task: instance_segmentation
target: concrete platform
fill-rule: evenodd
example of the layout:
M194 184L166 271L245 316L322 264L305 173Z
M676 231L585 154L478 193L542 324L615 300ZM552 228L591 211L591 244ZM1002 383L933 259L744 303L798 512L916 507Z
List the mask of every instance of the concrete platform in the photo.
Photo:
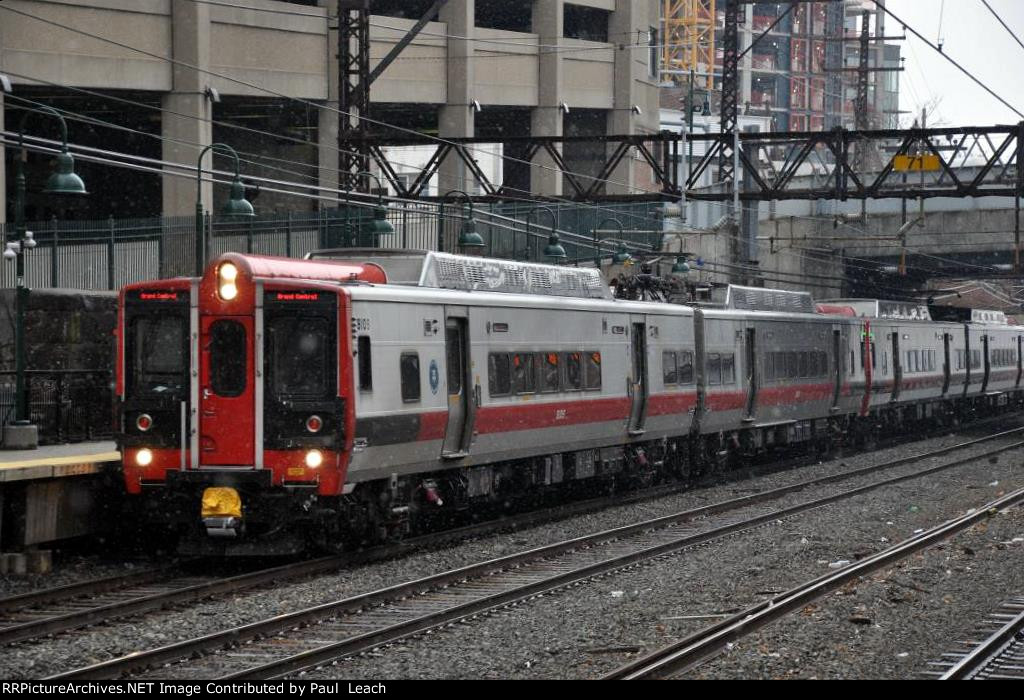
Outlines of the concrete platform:
M117 476L122 461L112 441L38 447L31 450L0 451L0 552L20 551L43 544L100 532L111 523L110 507L120 491Z
M0 451L0 483L19 481L55 478L99 473L105 469L120 462L120 453L116 451L114 441L103 441L39 447L31 450Z

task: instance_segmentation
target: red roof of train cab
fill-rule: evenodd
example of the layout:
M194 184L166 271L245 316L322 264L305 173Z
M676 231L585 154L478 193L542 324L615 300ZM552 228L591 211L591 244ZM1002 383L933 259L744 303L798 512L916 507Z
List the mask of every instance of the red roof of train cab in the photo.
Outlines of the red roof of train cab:
M817 313L829 315L836 315L848 317L856 317L856 312L851 306L842 306L826 304L816 304Z
M379 265L372 263L357 263L349 261L322 260L302 260L282 257L251 255L235 253L225 253L214 260L213 267L229 261L236 265L242 273L252 277L270 279L285 279L319 281L340 283L344 282L361 281L374 284L388 284L386 271Z

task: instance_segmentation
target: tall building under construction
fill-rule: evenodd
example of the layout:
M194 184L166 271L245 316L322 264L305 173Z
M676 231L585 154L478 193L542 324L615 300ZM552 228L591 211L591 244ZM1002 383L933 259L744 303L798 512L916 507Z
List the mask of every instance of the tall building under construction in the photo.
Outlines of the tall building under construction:
M828 0L793 4L768 2L745 3L741 0L738 49L741 53L737 102L741 114L768 117L774 131L817 131L841 125L850 128L888 128L898 126L900 47L886 33L885 14L875 3L863 0ZM692 79L696 109L715 112L722 85L722 69L726 0L663 0L662 81L675 87L663 93L663 106L675 108L688 99Z

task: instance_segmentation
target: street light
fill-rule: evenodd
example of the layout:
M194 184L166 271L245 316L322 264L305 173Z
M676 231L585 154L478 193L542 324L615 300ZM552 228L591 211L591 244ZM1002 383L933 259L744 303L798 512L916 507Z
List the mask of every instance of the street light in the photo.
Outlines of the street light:
M357 174L357 177L366 176L374 178L378 185L378 204L373 209L373 216L362 227L360 233L359 247L364 247L363 242L367 237L370 241L370 247L380 248L380 237L394 234L395 230L387 219L388 210L383 200L385 188L379 176L366 171ZM346 203L349 198L346 194Z
M686 276L691 270L688 260L692 257L692 253L683 253L677 254L676 261L671 270L671 274L674 276Z
M606 223L613 223L618 227L619 233L620 248L613 258L613 263L621 264L629 259L629 254L621 240L625 234L623 223L615 218L607 218L595 227L592 231L594 252L595 256L595 265L599 270L601 266L601 258L600 243L604 240L614 240L612 239L606 239L598 240L599 232ZM621 257L624 253L625 257Z
M47 194L68 195L87 195L85 184L74 171L74 159L68 150L67 127L65 120L56 110L44 105L39 105L26 113L22 119L18 134L18 147L21 152L16 159L15 240L7 242L3 254L5 259L16 261L16 277L15 370L16 378L15 401L15 420L13 425L4 427L4 447L9 449L34 448L38 445L38 431L31 423L28 395L25 379L26 362L25 331L25 312L27 304L28 289L25 283L25 253L37 245L32 233L26 230L25 213L25 202L27 194L27 184L24 166L28 156L23 143L26 123L31 113L40 112L57 118L60 124L62 141L61 152L58 156L56 170L48 179L43 192Z
M458 240L458 248L462 251L470 254L479 253L486 247L486 243L477 230L472 198L465 192L461 190L451 190L444 195L442 202L454 194L461 195L465 201L462 217L463 221ZM443 226L438 240L439 251L443 252Z
M219 150L233 157L235 167L235 174L230 187L229 199L222 211L223 216L236 218L245 217L251 217L255 215L253 206L245 197L245 190L240 175L240 161L237 153L231 146L220 143L214 143L203 148L199 156L197 168L196 231L195 229L196 247L196 276L202 276L205 263L206 252L205 237L205 213L202 202L202 189L203 159L210 150Z
M551 208L546 206L539 206L529 212L526 217L527 229L527 252L530 248L529 241L529 221L532 214L538 211L546 211L552 220L551 233L544 251L544 256L556 264L560 263L567 259L566 251L560 242L560 238L557 232L557 216Z

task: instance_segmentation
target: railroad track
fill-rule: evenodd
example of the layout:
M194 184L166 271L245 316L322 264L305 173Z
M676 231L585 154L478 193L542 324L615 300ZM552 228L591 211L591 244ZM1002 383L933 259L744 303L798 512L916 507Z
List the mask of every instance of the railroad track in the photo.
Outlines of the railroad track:
M203 560L194 560L120 576L107 577L0 599L0 645L7 645L53 635L258 587L330 573L348 567L390 559L472 537L529 526L595 511L612 506L659 498L676 493L687 488L682 484L655 487L629 494L592 499L449 530L363 551L290 563L231 576L212 574L185 573L201 568ZM211 568L219 569L217 562L206 560Z
M530 599L737 533L881 488L1024 447L1024 442L1019 441L792 505L745 515L742 510L810 488L888 470L1022 432L1016 429L931 452L798 483L510 555L333 602L279 615L273 618L101 663L52 677L60 680L114 678L156 670L160 678L266 679L292 674L501 608L521 604ZM710 516L725 516L711 522Z
M944 680L985 680L1024 679L1024 597L1017 597L1003 603L976 631L977 639L959 642L955 649L944 654L942 660L930 663L932 670L924 674Z
M867 574L905 559L915 553L956 535L1002 510L1024 502L1024 489L1019 489L966 514L924 531L885 550L865 558L840 570L809 581L733 615L680 641L662 648L628 663L605 676L604 680L636 680L669 678L689 671L723 650L729 645L774 621L802 608L812 601Z
M58 634L262 586L329 573L347 567L391 559L473 537L532 526L608 508L665 497L690 488L690 484L680 483L654 487L635 492L585 500L448 530L365 551L301 562L226 577L222 575L186 575L184 570L200 568L200 559L125 575L105 578L0 599L0 645L7 645ZM806 455L755 466L749 473L771 472L806 463ZM1007 431L927 453L936 456L1024 431L1020 429Z

